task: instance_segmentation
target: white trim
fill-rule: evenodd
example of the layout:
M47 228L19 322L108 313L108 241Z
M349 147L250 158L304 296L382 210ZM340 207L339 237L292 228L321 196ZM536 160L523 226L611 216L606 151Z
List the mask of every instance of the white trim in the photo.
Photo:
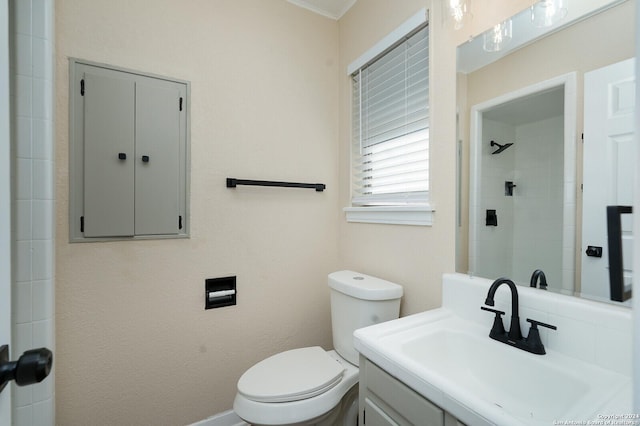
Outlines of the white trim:
M232 410L227 410L227 411L220 413L203 420L197 422L190 425L191 426L250 426L245 422Z
M340 10L336 11L331 9L330 7L322 8L313 3L306 0L287 0L288 2L300 7L329 18L336 20L340 19L351 7L355 4L356 0L351 0L342 6Z
M640 281L634 278L632 292L632 302L634 317L633 336L632 366L633 394L633 412L640 413L640 328L638 318L640 314ZM640 43L638 42L640 35L640 25L637 24L640 20L640 3L636 2L636 43L635 48L636 53L635 74L636 82L635 113L636 133L635 131L636 159L640 164L640 149L637 148L640 141ZM633 246L633 266L634 276L638 276L640 269L640 225L637 213L633 214L636 218L633 222L633 235L635 236ZM634 195L634 212L640 212L640 173L636 168Z
M433 212L435 211L432 207L428 206L382 206L360 207L346 207L342 209L346 214L347 223L348 222L387 224L429 226L433 225Z
M9 64L9 17L7 0L0 0L0 92L5 94L0 99L0 250L0 345L11 344L11 243L11 183L10 114L10 100L9 95L10 91ZM11 390L8 385L0 396L0 424L11 424L12 411Z
M347 74L350 75L361 68L400 40L412 31L421 25L427 22L427 12L426 8L422 8L422 9L382 39L362 55L350 64L347 68Z

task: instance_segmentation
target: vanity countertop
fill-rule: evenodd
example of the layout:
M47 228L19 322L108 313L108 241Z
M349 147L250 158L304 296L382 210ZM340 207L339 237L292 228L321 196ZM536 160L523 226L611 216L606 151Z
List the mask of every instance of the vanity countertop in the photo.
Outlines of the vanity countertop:
M545 425L564 422L639 421L631 413L631 310L615 307L519 286L521 328L525 336L529 328L526 317L558 326L556 331L541 330L541 337L547 351L547 355L535 355L488 338L494 315L480 310L491 281L459 274L446 274L443 278L443 307L357 330L354 335L355 347L364 356L426 398L470 425ZM506 311L505 322L508 326L510 299L509 292L498 289L495 308Z

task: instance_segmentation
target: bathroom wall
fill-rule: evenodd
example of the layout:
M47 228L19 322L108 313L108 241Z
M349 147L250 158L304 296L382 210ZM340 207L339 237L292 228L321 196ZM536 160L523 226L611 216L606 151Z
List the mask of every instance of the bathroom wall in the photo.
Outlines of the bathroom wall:
M13 166L12 199L12 321L13 338L11 344L12 359L16 359L25 351L43 346L54 350L54 211L53 74L53 2L34 0L10 0L9 4L10 18L11 136ZM26 387L10 386L13 398L13 422L15 426L55 425L54 402L55 367L53 373L41 383Z
M472 25L454 33L441 17L439 1L418 0L360 0L338 23L279 0L197 0L189 2L170 0L106 1L56 0L56 187L58 198L56 210L56 265L57 353L56 412L57 424L186 424L231 408L237 377L253 363L283 349L305 345L331 346L326 273L341 267L359 270L404 284L403 315L440 305L441 273L454 270L455 240L455 46L528 5L533 0L491 0L491 8L476 0ZM68 57L77 57L192 81L191 240L68 244ZM433 227L347 224L341 209L349 204L350 87L345 66L419 9L431 8L432 201L436 210ZM204 277L238 275L238 306L204 312ZM324 193L272 188L223 188L226 176L324 182L328 187Z
M531 4L531 0L512 1L508 0L492 1L490 8L480 1L472 2L473 18L467 27L455 32L440 12L443 2L423 0L367 0L358 2L339 20L340 38L340 63L339 70L340 92L340 208L350 206L350 127L351 83L346 71L348 65L424 6L429 9L430 32L430 127L430 193L432 205L435 209L433 226L418 226L347 223L340 212L339 240L342 266L361 270L403 284L405 292L401 307L402 316L441 305L441 276L443 272L455 270L456 212L456 136L452 131L455 127L456 113L455 84L455 48L472 34L477 34Z
M231 408L238 378L252 364L284 349L312 345L332 348L327 274L338 267L338 74L338 23L281 0L136 0L56 0L56 148L57 220L56 269L57 349L56 420L59 425L188 424ZM191 239L68 244L68 57L74 57L191 81ZM238 305L204 311L204 278L237 275ZM226 177L326 183L326 192L299 189L252 187L225 188Z
M442 114L443 125L455 119L455 111L449 100L439 103L440 92L437 85L430 86L431 105L438 105L437 110L432 109L430 146L432 193L437 212L432 227L419 226L347 223L341 208L350 206L350 130L351 80L347 73L347 66L375 44L422 8L430 6L429 2L422 0L401 1L377 0L358 1L339 21L340 35L340 65L338 70L340 85L340 203L339 208L340 220L339 237L341 266L363 271L401 284L405 291L401 307L401 314L405 315L440 305L440 277L443 271L454 269L454 238L447 239L454 228L455 163L448 164L455 159L455 144L446 143L438 138L436 126L438 114ZM437 56L456 53L433 49L444 28L437 18L430 28L430 50L432 63L437 65ZM430 70L430 82L437 73L437 68ZM446 190L446 181L450 184L450 191ZM432 160L438 157L442 162Z

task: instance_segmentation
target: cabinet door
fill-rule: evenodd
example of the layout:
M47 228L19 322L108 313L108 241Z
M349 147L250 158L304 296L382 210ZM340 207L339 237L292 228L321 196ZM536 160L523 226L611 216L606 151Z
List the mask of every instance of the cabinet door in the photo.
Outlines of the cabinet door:
M366 417L365 422L366 426L400 426L396 422L374 403L367 398L365 401L365 407Z
M136 83L136 145L135 192L136 196L135 217L135 234L140 235L177 234L179 221L179 166L180 156L179 149L181 141L180 136L180 92L178 84L169 82L149 82L145 81Z
M69 200L70 208L69 227L71 242L127 239L180 238L189 237L188 213L189 209L189 152L188 109L189 83L177 80L75 59L70 60L70 158L69 165L70 195Z
M380 408L376 411L382 411L397 424L404 425L437 426L444 426L444 410L427 400L371 362L367 360L364 371L366 389L372 401L375 397L376 405ZM369 411L365 411L366 425L369 426ZM379 412L375 418L379 419Z
M84 77L84 172L84 237L134 236L134 188L132 184L134 179L134 83L129 79L122 79L97 73L85 72Z

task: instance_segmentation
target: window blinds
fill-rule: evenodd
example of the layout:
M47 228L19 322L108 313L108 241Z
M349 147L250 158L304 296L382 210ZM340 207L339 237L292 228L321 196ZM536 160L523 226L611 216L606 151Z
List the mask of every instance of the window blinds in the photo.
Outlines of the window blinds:
M394 205L413 205L426 204L428 200L429 178L428 159L429 133L428 44L428 28L424 25L378 57L352 74L353 84L353 151L352 156L353 168L353 191L352 202L353 206Z

